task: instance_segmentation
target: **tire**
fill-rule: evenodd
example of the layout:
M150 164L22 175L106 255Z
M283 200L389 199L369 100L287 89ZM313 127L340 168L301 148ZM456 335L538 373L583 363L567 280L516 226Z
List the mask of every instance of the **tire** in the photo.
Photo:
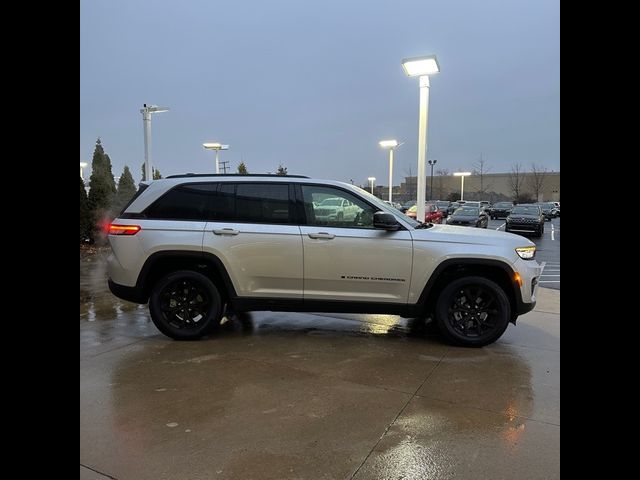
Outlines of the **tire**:
M159 280L154 286L150 296L149 307L152 321L161 332L167 336L176 340L193 340L198 339L210 333L219 326L222 313L222 299L217 288L209 278L197 272L189 270L183 270L170 273ZM184 308L180 309L180 302L184 302ZM184 291L179 293L179 289Z
M474 276L457 278L447 285L441 293L436 303L435 318L442 335L453 344L466 347L480 347L493 343L503 334L507 327L511 316L511 307L506 294L498 284L484 277Z
M542 225L536 232L536 237L541 238L543 235L544 231L544 227Z

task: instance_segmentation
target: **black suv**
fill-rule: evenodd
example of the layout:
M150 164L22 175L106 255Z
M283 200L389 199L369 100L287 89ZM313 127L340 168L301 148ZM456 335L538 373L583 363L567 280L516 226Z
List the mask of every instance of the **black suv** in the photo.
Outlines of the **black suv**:
M529 204L515 205L506 220L505 232L530 233L538 237L542 236L544 232L544 226L545 218L539 205Z
M513 206L512 202L496 202L493 206L489 208L489 214L492 219L504 218L508 217L510 213Z

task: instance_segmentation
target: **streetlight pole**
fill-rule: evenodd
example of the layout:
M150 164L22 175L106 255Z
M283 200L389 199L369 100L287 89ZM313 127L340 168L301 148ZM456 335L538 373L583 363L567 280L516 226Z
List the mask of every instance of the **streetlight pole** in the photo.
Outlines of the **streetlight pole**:
M371 193L373 196L374 192L374 183L376 179L375 177L368 177L368 179L371 185L370 187L371 189Z
M435 165L437 162L437 160L428 160L428 164L430 165L431 169L431 175L430 194L430 200L433 200L433 169Z
M212 143L202 143L204 149L209 150L216 150L215 165L215 173L218 174L220 173L219 150L228 150L230 145L224 145L218 142L214 142Z
M419 113L418 152L417 191L417 206L416 219L425 219L426 180L425 163L427 147L428 109L429 92L430 84L429 75L439 73L440 69L435 55L411 58L402 60L402 65L405 72L409 77L418 76L420 90Z
M390 204L392 201L393 176L393 153L395 148L399 147L402 143L399 144L396 139L392 140L384 140L379 142L379 145L383 148L389 148L389 190L388 197Z
M145 177L147 181L153 180L153 176L151 160L151 113L161 113L170 110L166 107L159 107L156 105L151 105L143 104L143 108L139 111L143 116L144 138L145 168Z
M461 196L460 200L463 201L464 199L463 195L464 191L464 177L466 176L470 176L471 174L471 172L454 172L453 176L460 176L461 178Z

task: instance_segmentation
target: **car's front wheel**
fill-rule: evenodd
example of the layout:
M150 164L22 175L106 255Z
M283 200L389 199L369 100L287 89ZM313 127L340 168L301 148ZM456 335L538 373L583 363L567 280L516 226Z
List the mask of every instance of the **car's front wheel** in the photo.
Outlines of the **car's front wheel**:
M222 301L218 289L210 279L196 271L184 270L170 273L158 281L151 292L149 303L149 308L152 320L158 329L164 334L176 340L192 340L200 338L211 332L219 325L222 312Z
M483 277L471 276L457 279L448 284L441 293L436 303L436 321L441 332L445 338L455 344L468 347L480 347L494 342L503 334L508 325L511 313L509 301L503 289L493 281Z

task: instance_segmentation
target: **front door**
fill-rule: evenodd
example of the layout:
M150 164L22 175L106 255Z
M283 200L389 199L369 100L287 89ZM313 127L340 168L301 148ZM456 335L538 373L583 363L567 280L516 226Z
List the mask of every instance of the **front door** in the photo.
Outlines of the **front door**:
M304 203L305 220L300 227L304 252L304 300L387 302L403 304L407 302L410 283L412 260L412 239L408 230L390 231L373 228L373 213L379 209L355 195L338 187L301 184L301 190Z

